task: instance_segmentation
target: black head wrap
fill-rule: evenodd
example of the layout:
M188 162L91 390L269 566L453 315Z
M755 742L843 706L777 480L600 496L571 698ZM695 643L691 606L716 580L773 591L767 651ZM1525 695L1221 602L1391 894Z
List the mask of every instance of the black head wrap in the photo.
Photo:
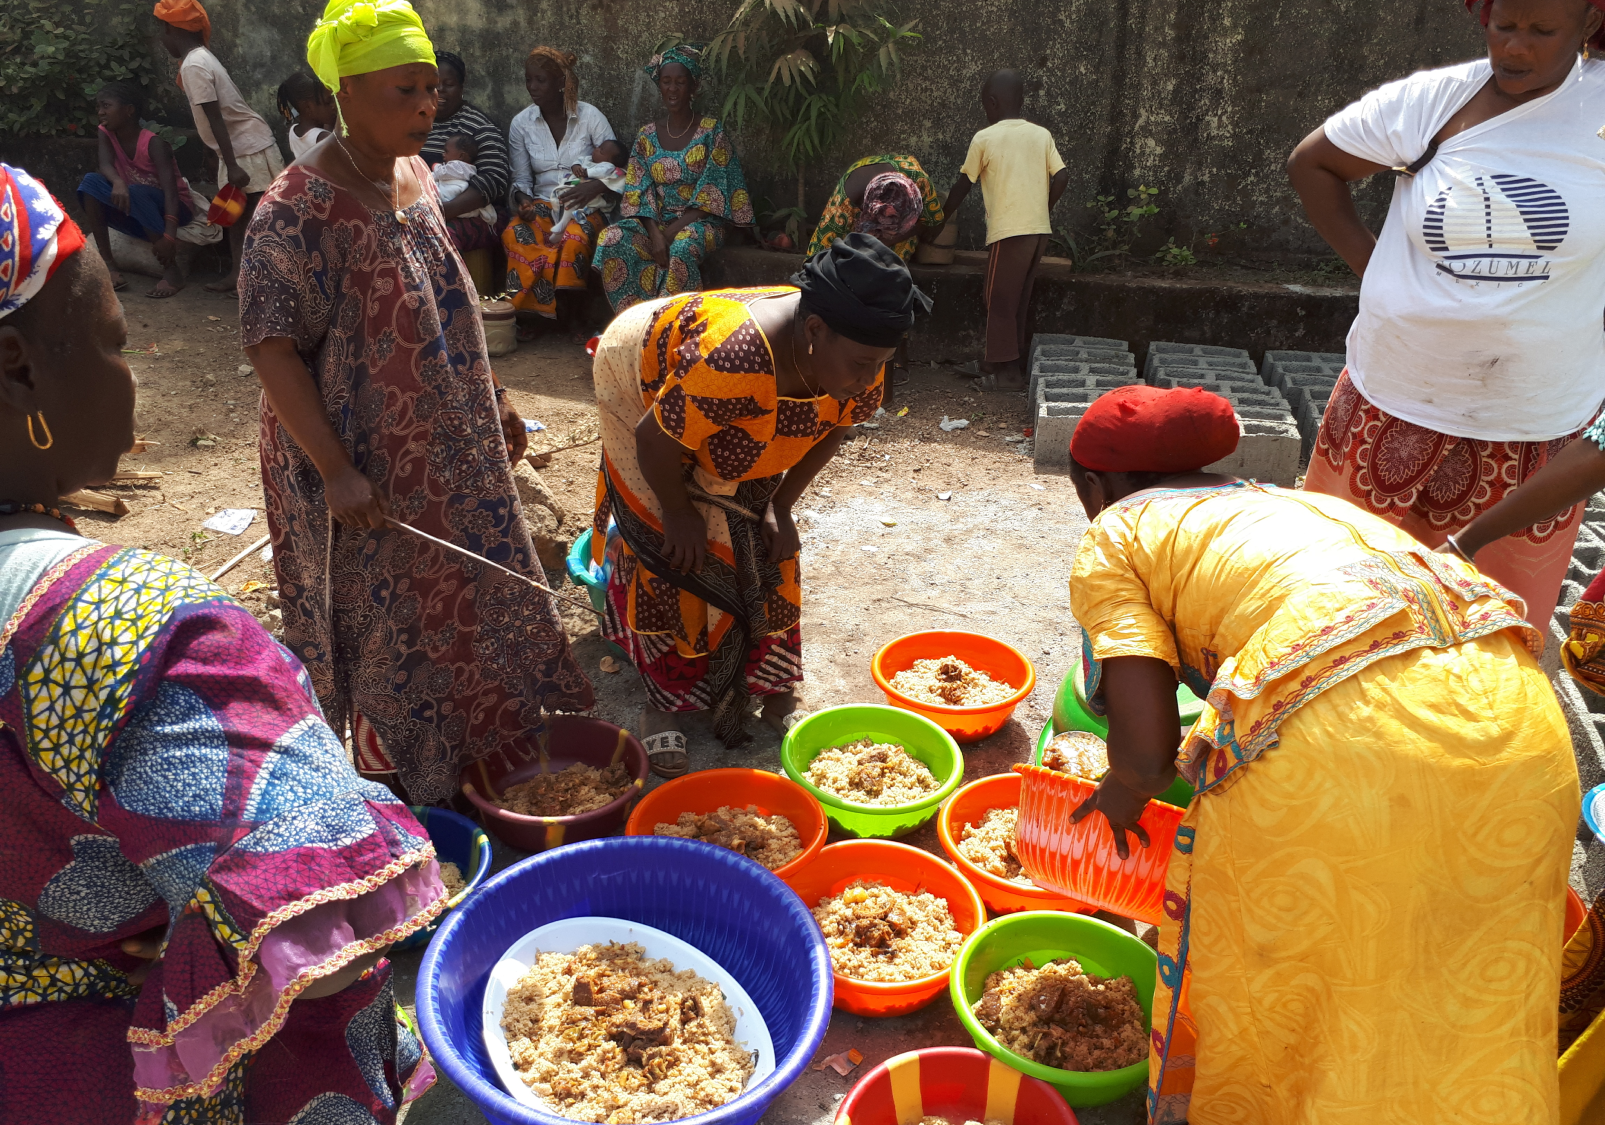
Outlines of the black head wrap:
M791 280L801 290L804 312L819 315L833 331L855 342L872 347L895 347L911 328L918 312L930 313L932 301L915 286L908 269L898 254L872 235L855 232L839 238L811 258Z

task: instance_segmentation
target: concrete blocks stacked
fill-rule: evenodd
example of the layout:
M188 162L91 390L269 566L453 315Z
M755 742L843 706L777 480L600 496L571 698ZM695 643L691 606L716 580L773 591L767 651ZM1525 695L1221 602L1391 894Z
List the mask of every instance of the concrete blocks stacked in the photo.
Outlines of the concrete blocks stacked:
M1033 445L1036 472L1068 472L1068 445L1076 423L1093 400L1109 390L1139 382L1135 361L1125 342L1103 338L1037 334L1028 358L1030 381L1028 396L1035 414Z
M1344 354L1289 351L1267 351L1259 371L1264 383L1278 389L1287 401L1299 426L1302 442L1300 455L1302 464L1307 464L1312 452L1325 408L1337 380L1346 365Z
M1157 387L1200 387L1230 400L1243 425L1243 435L1234 454L1207 467L1211 470L1288 487L1296 483L1300 461L1301 441L1297 423L1280 393L1265 385L1246 351L1222 347L1156 342L1150 345L1144 369L1145 381Z

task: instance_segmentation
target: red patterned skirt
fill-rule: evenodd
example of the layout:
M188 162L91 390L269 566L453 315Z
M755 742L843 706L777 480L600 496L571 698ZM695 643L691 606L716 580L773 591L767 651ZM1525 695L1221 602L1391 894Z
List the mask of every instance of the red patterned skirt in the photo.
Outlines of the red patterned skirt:
M1366 400L1343 372L1326 409L1303 488L1342 498L1412 534L1429 547L1435 548L1530 477L1578 435L1537 442L1487 441L1450 436L1394 417ZM1554 517L1487 546L1477 554L1477 568L1525 599L1527 619L1546 634L1571 557L1581 519L1581 504Z

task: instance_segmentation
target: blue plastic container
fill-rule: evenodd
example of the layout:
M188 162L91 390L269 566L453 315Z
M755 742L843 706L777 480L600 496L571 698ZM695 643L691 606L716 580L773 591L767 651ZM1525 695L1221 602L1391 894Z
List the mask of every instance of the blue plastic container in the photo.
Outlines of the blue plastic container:
M417 1020L434 1061L490 1121L499 1125L575 1125L571 1120L523 1106L500 1088L482 1045L481 1009L488 972L514 942L542 924L575 916L610 916L654 926L688 942L719 962L748 991L762 1014L773 1040L777 1064L771 1076L719 1109L690 1119L704 1125L753 1125L774 1099L802 1074L825 1036L833 1000L832 970L823 937L804 903L772 873L735 854L703 843L668 837L642 836L596 840L562 847L525 860L495 876L445 921L422 959L417 986Z
M410 806L410 810L427 832L435 848L437 861L441 863L451 862L457 865L467 881L465 887L449 901L445 912L430 926L415 932L391 948L396 951L411 949L427 944L446 916L474 893L488 875L492 861L491 843L483 829L468 818L447 810L423 806Z
M566 559L566 569L571 582L585 590L594 608L599 612L603 611L605 600L605 584L590 571L591 551L594 529L587 529L575 541ZM604 641L606 651L617 658L628 659L624 650L612 641Z

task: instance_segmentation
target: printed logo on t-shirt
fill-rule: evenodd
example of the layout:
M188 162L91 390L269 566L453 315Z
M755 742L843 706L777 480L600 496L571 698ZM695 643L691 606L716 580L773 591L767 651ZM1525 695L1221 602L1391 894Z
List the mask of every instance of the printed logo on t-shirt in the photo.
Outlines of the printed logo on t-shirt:
M1567 204L1555 189L1535 179L1508 174L1479 174L1443 189L1425 211L1422 232L1427 247L1442 257L1434 267L1459 281L1516 283L1548 281L1552 263L1550 256L1560 245L1570 228Z

